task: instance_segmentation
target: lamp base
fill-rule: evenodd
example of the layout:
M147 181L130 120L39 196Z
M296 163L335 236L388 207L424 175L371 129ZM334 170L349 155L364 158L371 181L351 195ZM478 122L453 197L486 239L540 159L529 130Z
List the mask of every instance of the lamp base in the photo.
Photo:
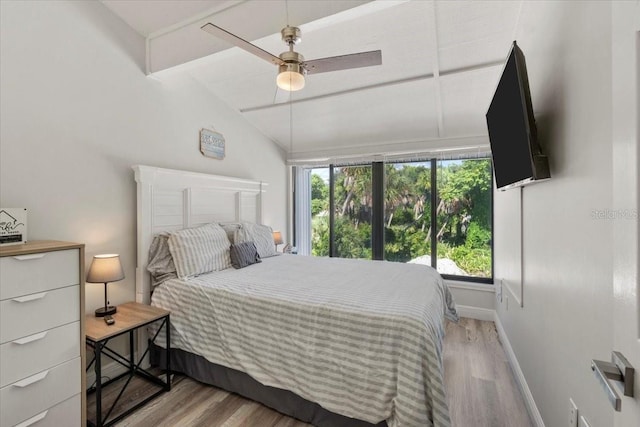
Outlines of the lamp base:
M114 306L109 306L107 307L102 307L95 310L95 316L98 317L103 317L107 315L111 315L116 313L118 309Z

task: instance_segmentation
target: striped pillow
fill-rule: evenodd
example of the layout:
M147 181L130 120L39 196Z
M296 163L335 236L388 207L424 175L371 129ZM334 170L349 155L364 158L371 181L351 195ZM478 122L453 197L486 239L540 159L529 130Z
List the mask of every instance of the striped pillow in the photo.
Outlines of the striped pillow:
M261 262L260 256L258 255L256 247L254 242L242 242L244 243L232 244L230 250L230 255L232 266L237 269L243 268L250 265Z
M201 227L186 229L171 233L168 240L169 248L174 261L179 279L214 271L224 270L231 267L229 250L230 244L225 231L218 224L208 224Z
M234 243L236 244L244 242L254 242L258 253L261 258L265 258L273 256L277 254L273 237L273 232L271 227L247 222L243 222L240 228L236 232L234 238Z
M241 227L241 223L219 223L220 226L224 229L231 244L237 243L234 241L236 231Z

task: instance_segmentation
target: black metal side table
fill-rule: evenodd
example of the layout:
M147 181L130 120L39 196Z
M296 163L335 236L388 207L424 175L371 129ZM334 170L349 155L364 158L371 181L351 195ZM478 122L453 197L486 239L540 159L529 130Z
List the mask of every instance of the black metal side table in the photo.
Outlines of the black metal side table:
M98 427L109 427L159 395L171 389L170 336L170 312L156 307L132 302L117 306L117 313L112 316L116 322L112 325L107 325L102 318L97 318L92 315L86 315L85 328L86 342L94 351L94 356L86 369L89 370L93 364L96 377L95 384L86 393L96 393L96 418L95 422L88 420L87 425ZM166 336L166 382L159 379L140 366L149 351L149 346L136 362L134 352L134 332L154 322L162 322L154 336L149 339L153 343L164 326ZM161 387L156 392L121 413L113 414L115 407L135 375ZM128 377L119 393L108 410L103 417L102 398L103 387L128 376ZM128 370L102 384L102 354L124 367ZM129 335L129 358L123 356L106 345L114 338L125 334Z

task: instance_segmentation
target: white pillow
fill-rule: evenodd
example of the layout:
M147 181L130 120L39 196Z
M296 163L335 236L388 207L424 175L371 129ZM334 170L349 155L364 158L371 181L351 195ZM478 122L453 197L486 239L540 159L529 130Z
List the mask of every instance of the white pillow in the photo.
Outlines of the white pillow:
M273 232L271 227L253 223L243 222L238 230L236 230L234 237L234 243L237 244L244 242L254 242L258 253L261 258L265 258L273 256L277 254L273 237Z
M229 250L230 244L225 231L218 225L213 223L198 227L172 232L168 240L169 249L173 258L178 277L184 278L213 271L223 270L231 267L231 263Z
M231 244L235 244L235 234L237 230L241 228L241 223L219 223L220 226L224 229Z

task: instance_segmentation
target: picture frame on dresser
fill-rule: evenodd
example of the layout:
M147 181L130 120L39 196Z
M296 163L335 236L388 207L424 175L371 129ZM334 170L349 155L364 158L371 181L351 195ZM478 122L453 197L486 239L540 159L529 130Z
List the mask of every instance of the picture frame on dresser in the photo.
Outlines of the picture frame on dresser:
M29 425L42 421L47 425L86 426L86 395L84 320L85 316L84 275L84 244L59 241L33 241L18 245L0 247L0 426Z

